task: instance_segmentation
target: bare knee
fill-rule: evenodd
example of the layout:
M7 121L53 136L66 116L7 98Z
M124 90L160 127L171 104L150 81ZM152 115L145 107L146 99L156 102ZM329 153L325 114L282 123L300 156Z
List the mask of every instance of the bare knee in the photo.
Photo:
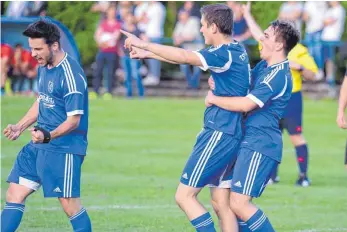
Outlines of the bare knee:
M219 219L220 218L222 217L224 212L226 212L230 210L229 204L224 202L218 201L217 199L217 201L212 199L211 202L212 205L215 212Z
M230 198L230 207L233 212L238 216L240 216L241 215L243 210L247 208L248 204L250 204L250 202L251 198L248 196L236 193L231 193Z
M186 204L197 200L197 196L200 190L194 188L189 186L187 186L180 184L177 189L175 196L175 200L177 204L180 208L184 208L184 207Z
M34 190L33 190L21 185L13 183L11 183L7 191L6 196L6 201L9 202L13 203L24 204L24 203L26 199Z
M70 217L74 215L80 211L82 207L81 205L80 198L59 198L59 200L67 216Z

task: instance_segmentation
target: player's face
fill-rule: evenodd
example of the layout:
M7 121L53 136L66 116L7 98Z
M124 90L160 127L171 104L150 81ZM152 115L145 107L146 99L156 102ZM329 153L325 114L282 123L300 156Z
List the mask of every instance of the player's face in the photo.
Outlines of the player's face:
M57 43L54 43L54 44L50 46L46 43L45 39L41 38L29 38L29 45L31 49L32 58L33 56L37 61L39 65L44 66L49 65L47 64L52 64L53 58L53 50L57 45Z
M262 59L266 60L270 57L271 57L273 53L279 50L282 46L282 44L276 41L276 36L274 28L271 26L269 26L264 32L264 36L260 38L261 49L260 50L260 55Z
M206 46L207 45L211 45L212 43L211 39L213 34L212 32L212 28L210 25L209 27L206 21L205 22L204 16L202 16L201 21L201 27L200 31L202 34L204 38Z

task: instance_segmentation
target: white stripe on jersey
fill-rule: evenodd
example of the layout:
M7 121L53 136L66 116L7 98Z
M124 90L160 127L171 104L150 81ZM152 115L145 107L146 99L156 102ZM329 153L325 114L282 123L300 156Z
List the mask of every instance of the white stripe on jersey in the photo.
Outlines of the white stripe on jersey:
M66 61L67 67L69 72L71 76L74 89L75 92L77 90L76 85L75 78L72 71L70 64L67 59Z
M67 67L66 69L64 62L62 65L62 66L64 70L66 82L68 87L68 91L71 92L73 92L71 84L70 77L67 71Z
M271 99L274 100L284 95L285 92L287 88L287 75L285 75L285 84L282 90L278 95Z
M210 66L209 67L210 70L217 73L221 73L226 71L229 70L232 63L232 56L230 51L228 51L229 59L227 63L222 67L218 67Z

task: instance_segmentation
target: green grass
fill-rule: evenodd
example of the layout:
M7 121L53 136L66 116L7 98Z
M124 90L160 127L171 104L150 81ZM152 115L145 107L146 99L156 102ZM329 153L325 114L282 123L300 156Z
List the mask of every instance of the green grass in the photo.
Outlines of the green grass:
M195 136L201 130L204 105L202 99L185 100L179 99L147 99L143 100L118 100L106 101L98 100L90 102L90 124L88 154L83 166L82 183L82 199L92 220L94 231L120 231L129 232L194 231L185 216L175 205L174 195L182 169L195 141ZM335 123L336 103L329 101L318 102L305 100L304 132L309 145L310 155L309 175L313 182L312 187L304 189L293 186L297 176L297 167L293 148L289 142L288 136L284 137L285 144L283 162L280 168L281 183L275 186L269 186L260 199L255 201L268 215L277 231L283 232L302 231L347 231L347 178L343 163L346 140L346 132L338 129ZM26 201L26 211L19 232L70 231L71 227L68 220L62 211L56 199L44 199L41 190ZM3 207L7 185L6 179L18 152L30 139L28 131L16 142L9 142L2 136L1 162L2 205ZM28 98L13 97L2 99L2 129L9 123L16 123L31 105L34 99ZM209 190L204 190L200 198L204 203L209 204Z

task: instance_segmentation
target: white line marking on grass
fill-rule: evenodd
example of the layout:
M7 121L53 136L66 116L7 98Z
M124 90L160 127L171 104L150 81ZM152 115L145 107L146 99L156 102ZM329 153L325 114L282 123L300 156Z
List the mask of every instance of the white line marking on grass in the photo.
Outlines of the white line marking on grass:
M175 209L179 210L179 207L175 205L108 205L100 206L95 205L93 206L85 206L86 210L100 211L112 209L123 209L134 210L141 209L139 210L146 209L144 210L151 209ZM59 211L63 209L60 207L28 207L28 210L39 211Z
M293 232L336 232L347 231L347 228L325 228L321 229L314 229L298 230L297 230Z

